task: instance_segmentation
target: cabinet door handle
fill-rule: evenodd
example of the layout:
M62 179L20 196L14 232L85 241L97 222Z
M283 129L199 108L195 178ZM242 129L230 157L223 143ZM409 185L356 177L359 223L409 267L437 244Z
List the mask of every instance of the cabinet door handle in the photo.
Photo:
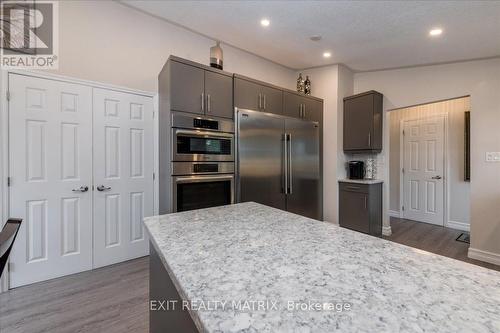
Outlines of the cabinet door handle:
M204 108L205 100L204 93L202 93L201 96L201 111L204 112Z
M299 104L299 118L302 118L302 104Z
M346 189L355 190L360 190L361 188L360 187L352 186L347 186Z
M258 95L258 108L260 109L262 108L261 104L262 105L261 101L262 97L262 95L260 92Z
M211 111L211 98L210 94L207 94L207 113L210 113Z
M306 104L303 104L303 118L306 118Z
M364 208L367 209L367 196L364 196Z
M267 95L263 94L263 108L265 111L266 107L266 96Z
M371 132L369 132L368 135L368 146L371 147Z

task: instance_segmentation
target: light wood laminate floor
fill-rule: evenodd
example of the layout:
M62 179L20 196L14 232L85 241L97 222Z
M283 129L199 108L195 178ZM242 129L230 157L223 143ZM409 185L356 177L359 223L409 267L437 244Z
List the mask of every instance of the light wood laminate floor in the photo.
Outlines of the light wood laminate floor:
M0 333L74 333L78 332L95 333L144 333L148 332L148 313L149 261L146 257L92 271L82 273L14 289L0 295ZM454 241L462 231L411 221L392 218L391 223L393 235L386 239L417 248L500 271L500 267L467 258L468 244Z

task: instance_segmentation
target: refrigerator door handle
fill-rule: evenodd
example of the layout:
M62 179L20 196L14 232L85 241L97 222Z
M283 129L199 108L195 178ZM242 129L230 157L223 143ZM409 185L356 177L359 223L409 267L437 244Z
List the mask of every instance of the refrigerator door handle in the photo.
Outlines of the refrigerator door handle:
M293 182L292 177L293 179L292 162L292 138L291 134L288 134L288 170L289 168L288 177L289 177L288 181L289 187L288 194L292 194L293 192Z
M283 160L284 164L284 194L288 194L288 174L287 151L287 135L288 134L284 133L283 142L284 156Z

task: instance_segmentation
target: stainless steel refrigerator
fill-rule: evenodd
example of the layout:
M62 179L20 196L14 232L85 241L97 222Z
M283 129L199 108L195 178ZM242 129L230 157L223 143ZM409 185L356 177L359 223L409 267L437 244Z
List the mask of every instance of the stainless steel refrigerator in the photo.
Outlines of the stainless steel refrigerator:
M244 109L236 109L237 129L237 198L239 202L253 201L305 216L317 219L322 219L322 192L320 174L320 143L319 124L315 122Z

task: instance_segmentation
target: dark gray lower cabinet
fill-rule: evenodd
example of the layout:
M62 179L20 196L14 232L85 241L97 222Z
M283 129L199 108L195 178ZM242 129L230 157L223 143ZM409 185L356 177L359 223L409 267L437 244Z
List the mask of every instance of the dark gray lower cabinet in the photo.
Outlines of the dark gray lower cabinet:
M149 317L149 333L177 332L194 333L199 332L195 324L188 311L182 307L183 301L158 254L155 249L153 244L150 243L150 260L149 291L150 308Z
M364 184L344 182L340 182L339 187L339 222L340 226L361 232L373 235L380 236L382 232L382 183L370 184Z

